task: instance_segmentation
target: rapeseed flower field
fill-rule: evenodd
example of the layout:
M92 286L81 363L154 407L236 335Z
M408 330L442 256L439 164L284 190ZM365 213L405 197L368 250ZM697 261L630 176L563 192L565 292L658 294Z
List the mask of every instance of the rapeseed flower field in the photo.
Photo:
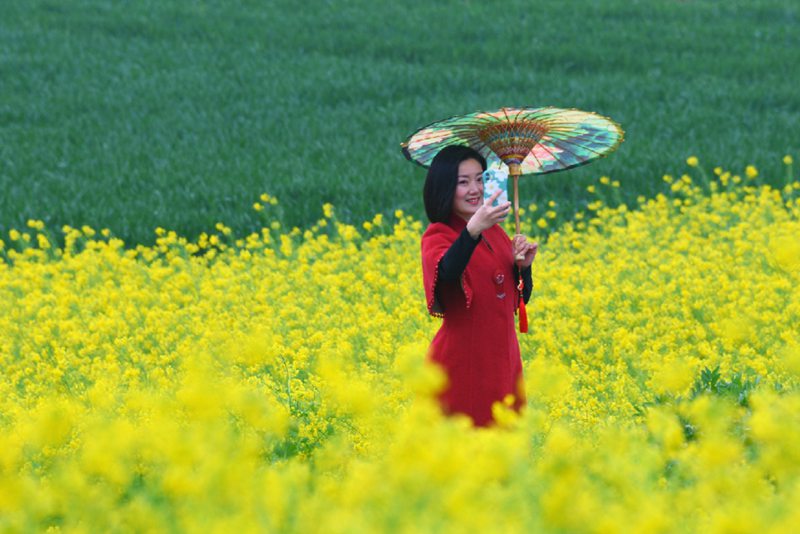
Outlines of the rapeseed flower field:
M800 331L800 183L792 180L792 159L787 155L785 186L767 187L753 166L737 174L718 168L708 176L694 157L687 161L696 178L664 176L664 192L631 208L614 203L621 184L604 177L589 188L598 196L583 213L567 217L553 201L527 206L525 231L543 243L534 266L534 294L528 307L530 334L520 336L529 404L520 415L496 405L497 428L475 430L462 418L443 419L431 398L444 378L423 360L439 321L425 315L418 248L424 224L400 212L352 226L337 221L335 206L324 205L322 218L310 230L284 229L271 217L283 204L265 193L252 207L265 218L262 232L239 237L223 224L192 242L159 228L155 247L128 247L105 230L64 227L62 248L40 220L8 233L0 244L0 531L406 532L786 532L800 521Z

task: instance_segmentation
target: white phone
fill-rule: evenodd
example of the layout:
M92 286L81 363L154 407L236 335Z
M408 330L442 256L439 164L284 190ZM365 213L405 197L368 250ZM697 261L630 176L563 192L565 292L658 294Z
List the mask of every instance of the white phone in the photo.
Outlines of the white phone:
M483 196L485 202L500 189L501 193L498 197L492 204L492 206L508 203L508 172L500 169L488 169L482 174L483 182Z

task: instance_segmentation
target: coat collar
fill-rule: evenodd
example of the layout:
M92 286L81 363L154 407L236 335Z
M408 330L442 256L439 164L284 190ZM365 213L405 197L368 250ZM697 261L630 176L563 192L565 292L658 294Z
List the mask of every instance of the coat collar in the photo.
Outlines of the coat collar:
M460 232L466 227L467 223L463 218L453 213L451 213L448 220L448 225L452 228L457 232Z

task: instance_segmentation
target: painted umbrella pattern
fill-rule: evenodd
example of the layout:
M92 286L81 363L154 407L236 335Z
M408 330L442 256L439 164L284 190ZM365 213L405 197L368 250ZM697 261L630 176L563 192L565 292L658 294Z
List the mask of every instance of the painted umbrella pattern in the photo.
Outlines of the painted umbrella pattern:
M613 152L623 140L624 133L620 126L610 119L591 112L551 107L529 108L504 107L496 111L475 113L453 117L435 122L418 130L401 144L402 152L410 160L427 168L439 150L449 145L468 145L480 152L486 159L489 166L507 165L512 176L557 172L582 165Z

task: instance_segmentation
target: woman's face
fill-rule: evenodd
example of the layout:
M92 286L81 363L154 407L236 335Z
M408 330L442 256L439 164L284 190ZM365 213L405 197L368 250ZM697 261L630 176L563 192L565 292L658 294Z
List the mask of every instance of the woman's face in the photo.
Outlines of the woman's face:
M483 169L480 163L474 159L469 159L460 163L458 171L457 181L457 185L454 196L452 208L452 212L457 215L468 221L481 205L483 201L483 186L482 177Z

